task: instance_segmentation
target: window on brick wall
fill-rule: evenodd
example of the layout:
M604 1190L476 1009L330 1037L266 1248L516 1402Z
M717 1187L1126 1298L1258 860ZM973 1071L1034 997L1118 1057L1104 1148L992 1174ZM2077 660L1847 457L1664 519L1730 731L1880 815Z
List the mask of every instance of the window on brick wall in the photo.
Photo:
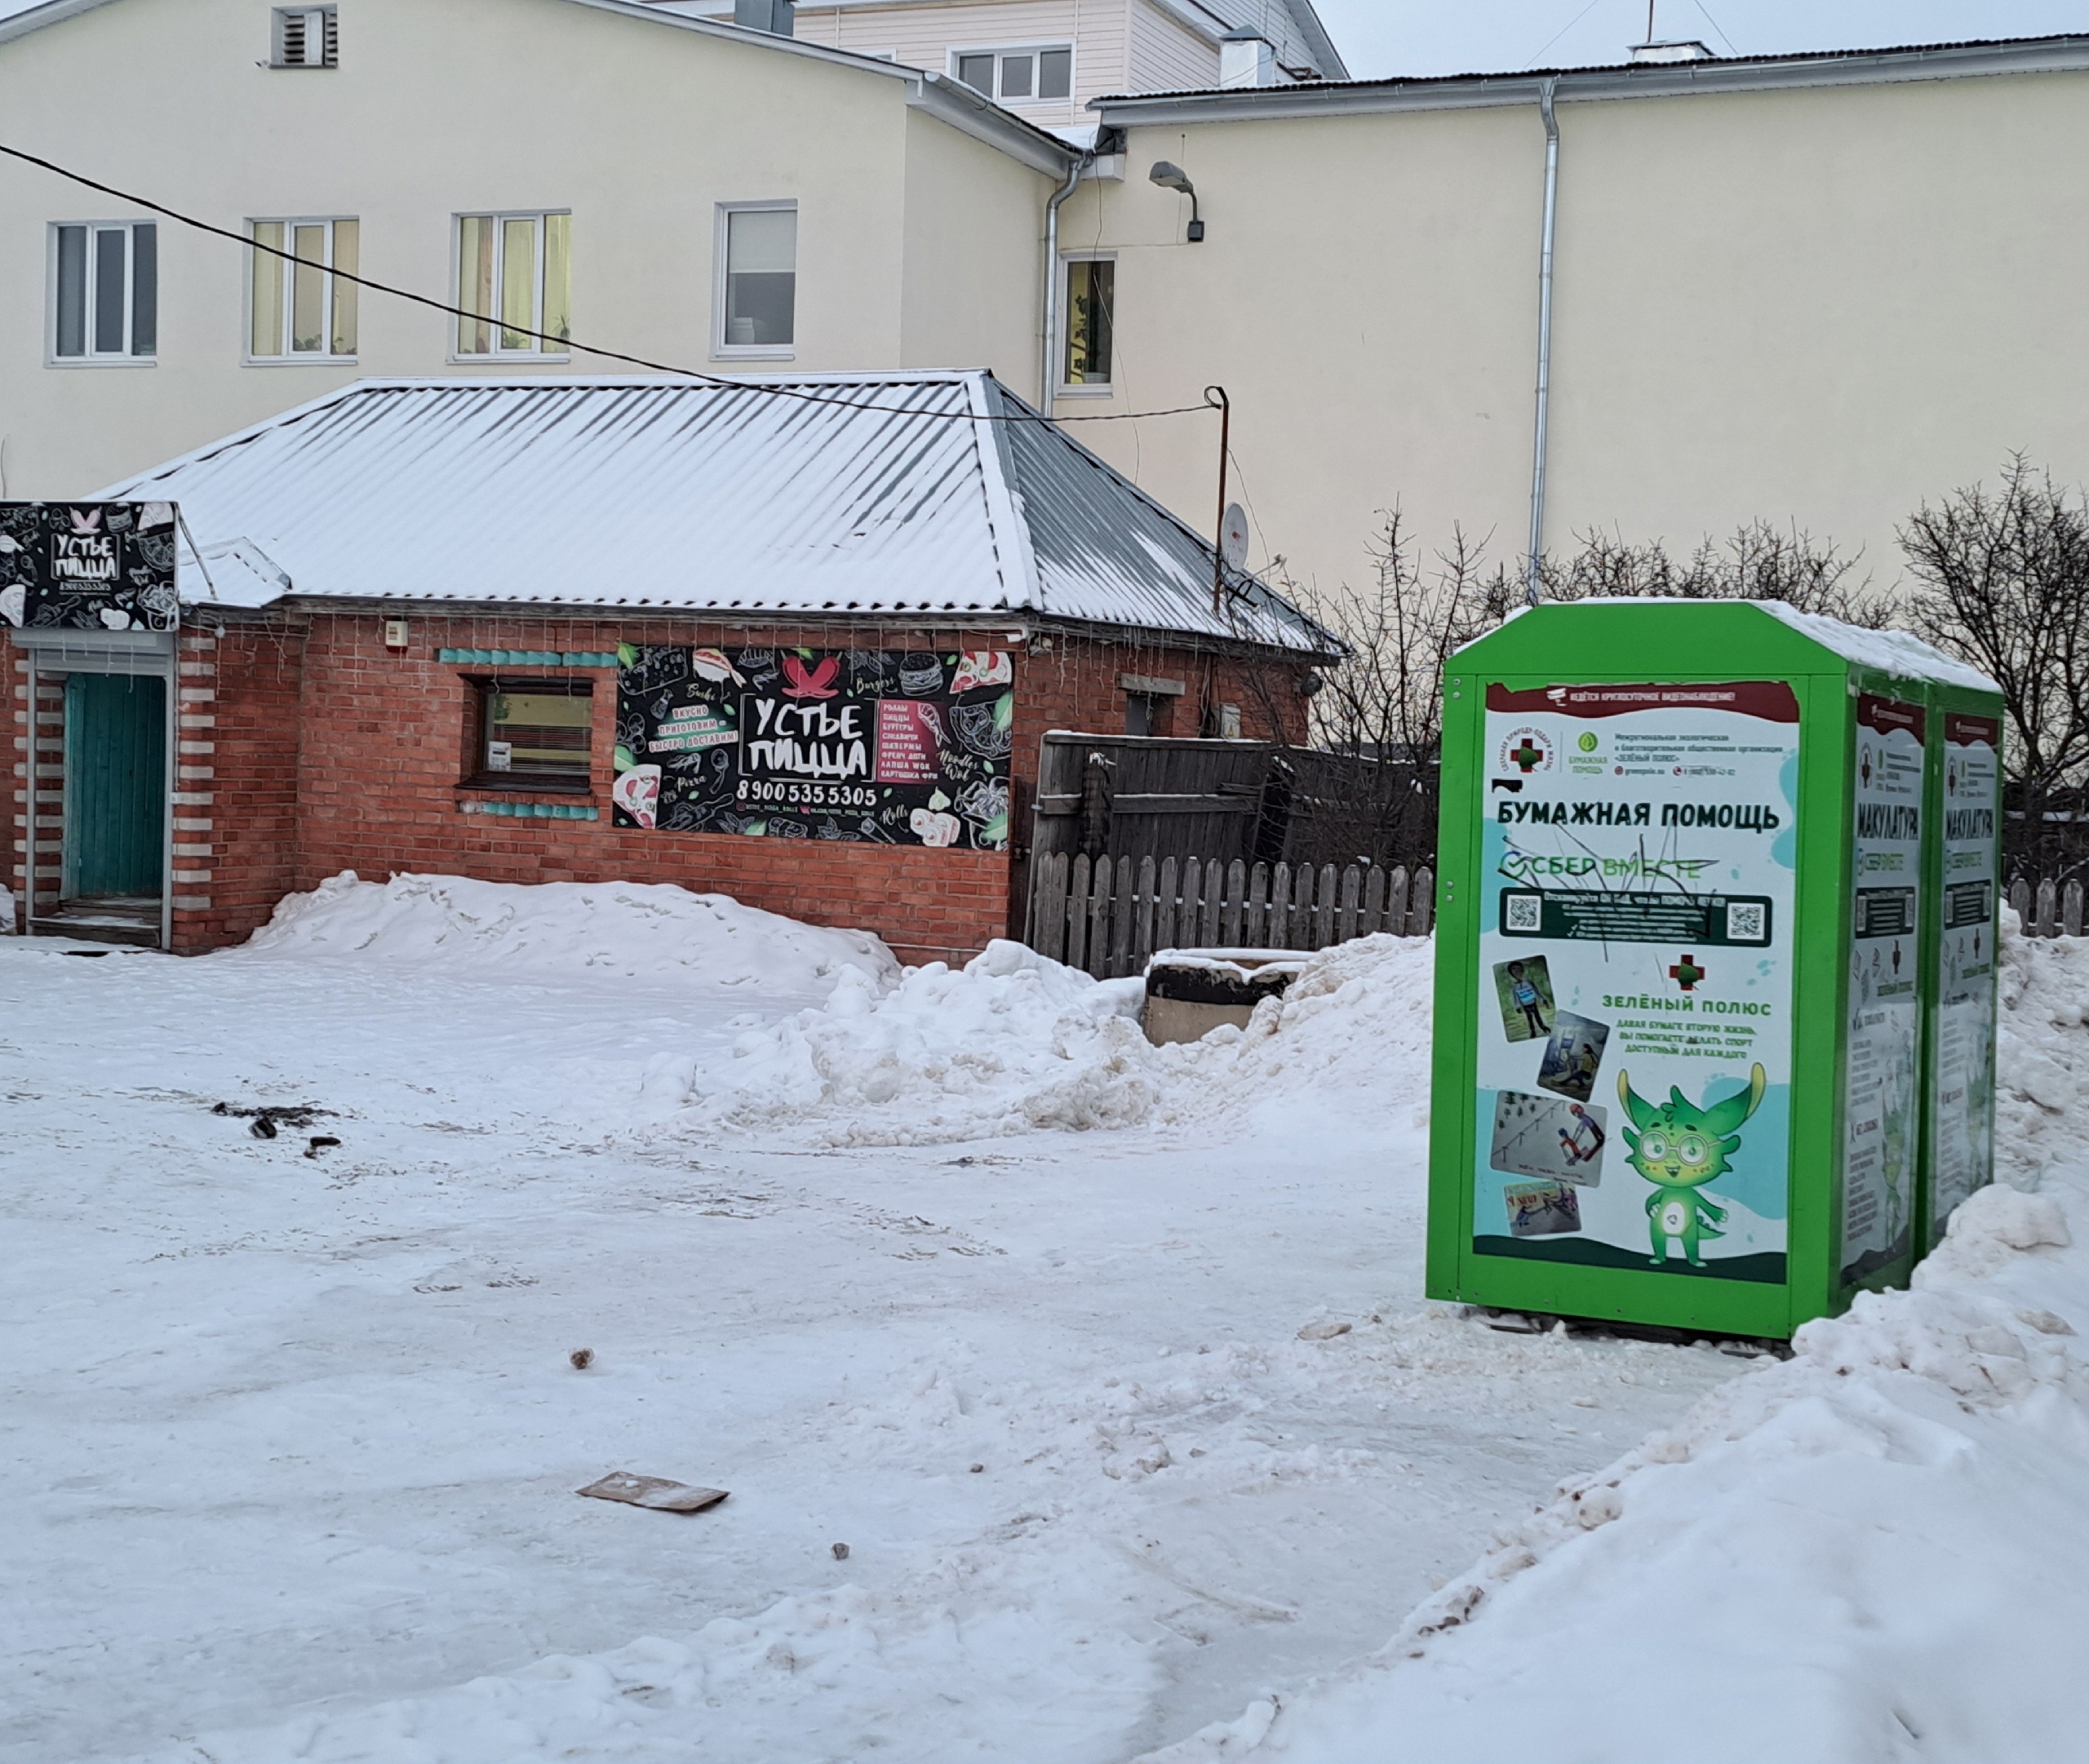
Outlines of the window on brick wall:
M585 791L590 787L592 739L592 685L583 680L532 680L477 682L478 767L470 783L517 790Z
M1173 700L1171 696L1135 691L1126 693L1124 734L1133 736L1160 736L1169 734L1172 722Z

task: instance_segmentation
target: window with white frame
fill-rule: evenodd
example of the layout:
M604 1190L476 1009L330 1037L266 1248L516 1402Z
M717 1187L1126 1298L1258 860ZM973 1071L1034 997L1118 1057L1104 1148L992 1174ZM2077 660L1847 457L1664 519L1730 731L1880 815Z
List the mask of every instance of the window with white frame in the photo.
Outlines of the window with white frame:
M1107 388L1111 383L1114 346L1115 258L1107 255L1083 255L1068 257L1065 264L1062 386L1069 390Z
M716 352L721 355L774 356L789 352L795 342L795 299L797 215L796 202L722 204L720 210Z
M277 68L332 68L338 65L338 22L335 6L317 7L278 7L273 10L270 66Z
M359 223L353 218L259 220L251 223L249 357L257 362L353 358L357 350L357 286L333 273L357 273L359 264Z
M566 354L570 333L570 213L561 211L463 215L458 217L458 305L468 316L458 320L457 354L461 357L560 357Z
M990 97L1015 103L1065 100L1071 95L1072 46L1059 44L1005 48L955 51L950 56L951 72L958 80Z
M60 223L51 228L51 359L61 363L136 363L150 361L157 355L157 226L154 223Z

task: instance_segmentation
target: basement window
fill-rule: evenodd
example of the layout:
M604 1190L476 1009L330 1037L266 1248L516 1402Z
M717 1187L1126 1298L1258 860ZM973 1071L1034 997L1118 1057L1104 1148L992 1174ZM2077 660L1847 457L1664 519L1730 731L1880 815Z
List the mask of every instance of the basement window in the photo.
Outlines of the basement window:
M278 69L304 68L335 68L338 64L338 23L335 7L282 7L273 9L270 66Z
M591 682L532 679L521 681L477 683L479 710L478 770L467 783L504 788L584 791L590 788L593 722Z

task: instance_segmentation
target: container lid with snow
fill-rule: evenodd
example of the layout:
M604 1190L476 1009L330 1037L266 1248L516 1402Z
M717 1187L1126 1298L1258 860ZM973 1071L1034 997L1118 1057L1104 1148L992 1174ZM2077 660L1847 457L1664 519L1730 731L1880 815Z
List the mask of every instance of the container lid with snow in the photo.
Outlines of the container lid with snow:
M1532 608L1457 653L1445 676L1429 1291L1471 1303L1776 1337L1871 1287L1901 1283L1951 1209L1991 1172L1994 976L2001 821L2001 696L1984 676L1901 632L1868 631L1768 603L1609 599Z

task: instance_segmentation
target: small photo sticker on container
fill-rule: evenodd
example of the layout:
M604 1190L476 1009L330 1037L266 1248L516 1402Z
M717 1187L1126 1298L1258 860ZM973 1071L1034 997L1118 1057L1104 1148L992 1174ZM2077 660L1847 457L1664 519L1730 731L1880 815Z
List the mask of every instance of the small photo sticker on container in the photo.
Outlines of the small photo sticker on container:
M1510 1235L1517 1239L1575 1233L1581 1230L1578 1193L1573 1186L1562 1181L1538 1181L1510 1185L1503 1190Z
M1493 964L1492 975L1505 1035L1509 1042L1547 1039L1552 1035L1555 1010L1547 960L1541 954Z
M1586 1188L1599 1186L1608 1134L1606 1112L1594 1105L1506 1089L1497 1095L1489 1155L1490 1166L1502 1173L1562 1181Z
M1536 1080L1540 1087L1584 1104L1590 1100L1611 1026L1566 1011L1557 1013Z

